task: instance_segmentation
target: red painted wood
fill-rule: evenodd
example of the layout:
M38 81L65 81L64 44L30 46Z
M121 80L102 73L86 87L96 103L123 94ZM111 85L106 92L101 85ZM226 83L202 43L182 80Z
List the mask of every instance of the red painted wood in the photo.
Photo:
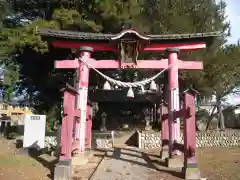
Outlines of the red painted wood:
M62 122L61 135L61 151L60 160L64 160L71 159L72 147L72 142L73 126L74 112L75 94L74 94L71 92L66 90L64 93L64 117Z
M176 119L175 114L176 111L179 111L179 97L177 94L178 91L179 93L178 76L178 53L176 52L169 52L168 57L168 63L170 67L168 71L168 89L169 87L168 96L168 107L169 111L168 115L169 131L169 157L171 157L176 154L180 153L175 148L174 144L178 141L180 134L180 123L178 119Z
M102 69L115 69L119 68L121 64L120 65L120 60L98 60L96 61L95 61L93 65L95 67L93 68Z
M137 67L139 69L163 69L168 67L168 60L166 59L163 59L159 60L138 60ZM94 62L94 67L100 69L113 69L120 68L120 60L99 60L98 62L97 60L95 64Z
M56 68L72 68L77 69L78 67L80 72L80 77L79 86L87 88L88 86L88 69L83 62L79 62L76 58L75 60L67 60L57 61L55 65ZM186 61L178 60L176 56L174 66L169 69L169 71L174 70L169 77L169 82L170 88L178 88L178 83L171 83L177 79L178 69L202 69L203 67L202 62L190 61ZM173 142L172 141L175 137L176 130L173 121L176 117L181 115L181 111L174 113L174 116L168 114L168 124L163 122L162 126L164 130L162 132L162 137L165 138L165 137L169 139L170 154L173 147L171 147ZM138 68L155 69L164 69L171 65L171 57L170 59L154 60L142 60L138 61ZM120 61L116 60L101 60L97 61L88 56L84 57L87 62L92 65L92 67L100 69L115 69L120 67ZM79 148L80 152L83 152L85 148L85 136L89 136L89 125L84 126L85 127L80 126L79 135L77 135L80 140ZM169 97L168 104L169 108L172 109L172 103L171 99L174 97ZM79 116L75 114L80 112L76 111L73 111L73 115ZM76 127L79 127L80 124L76 123Z
M186 43L182 42L184 43L180 43L164 44L147 44L143 49L143 51L163 51L167 49L168 48L179 48L181 50L196 50L206 48L206 44L203 42L191 42L193 43L187 42Z
M87 140L85 149L86 148L92 149L91 148L92 132L92 107L89 105L87 105L87 120L86 124L87 122L86 127L86 136Z
M157 69L163 69L168 67L168 61L167 59L164 59L160 60L139 60L138 63L138 67L136 68ZM120 68L121 64L120 65L120 60L97 60L88 59L91 61L87 61L95 68L100 69L115 69ZM79 63L78 60L57 60L55 63L55 68L64 69L68 68L71 69L75 69L79 67Z
M64 97L64 113L68 116L66 117L71 116L72 120L71 121L77 117L81 118L79 120L75 120L75 124L74 128L75 134L74 139L73 146L68 146L75 151L76 150L79 152L84 152L85 148L86 128L86 117L87 117L85 104L87 106L87 94L89 74L89 68L82 62L77 59L73 60L69 60L55 61L55 68L62 68L66 69L69 68L78 69L79 71L78 88L82 88L86 90L80 92L84 94L80 94L82 98L79 100L82 102L78 102L80 105L79 110L74 108L76 108L76 93L74 99L74 104L69 104L65 102L65 101L69 101L69 96ZM62 136L62 140L61 141L64 147L63 150L64 154L68 153L69 149L65 147L66 141L67 138L68 142L72 142L72 135L70 141L66 131L63 130ZM80 56L92 64L93 60L94 62L96 61L91 58L90 57L90 52L81 52ZM68 119L63 123L65 127L70 125L65 123L68 122ZM82 114L82 116L79 115ZM65 133L65 138L64 136Z
M179 118L183 117L183 110L178 110L180 111L176 111L173 113L174 115L173 119L176 118L174 119ZM168 112L167 114L163 114L162 117L164 119L168 119Z
M184 132L184 167L186 168L188 163L196 163L196 158L195 154L196 150L196 122L195 111L196 113L195 104L195 99L193 94L187 92L184 96Z
M183 117L183 110L178 110L180 111L176 111L172 114L174 115L173 119L175 119Z
M76 117L80 117L80 110L79 109L75 109L74 112L74 116Z
M83 62L79 62L79 66L78 70L79 72L78 87L80 90L79 94L80 98L78 103L78 107L80 111L80 120L77 126L79 129L79 134L76 135L76 136L79 140L79 145L77 149L77 151L82 153L85 151L86 139L87 120L87 99L88 91L89 73L89 69ZM91 53L92 52L81 52L80 57L80 58L84 58L84 61L92 61L91 57L90 59Z
M108 43L99 43L85 42L81 42L65 41L59 41L61 40L52 42L53 46L59 48L77 48L77 49L81 47L82 46L88 46L93 48L95 52L96 51L117 51L117 47L115 47L112 45Z
M192 61L183 61L178 59L178 53L176 52L169 52L168 57L168 62L170 67L168 71L168 78L169 91L170 91L169 95L168 104L169 112L169 118L168 116L169 124L169 150L170 154L168 155L180 154L180 152L179 151L175 151L174 146L174 142L176 142L180 140L180 120L176 117L180 115L181 115L179 97L179 85L178 81L179 79L178 75L179 69L203 69L203 65L202 62Z
M79 62L76 58L76 60L56 60L55 63L55 68L60 69L77 69L79 66Z
M66 134L67 120L67 116L64 116L62 120L61 135L61 151L60 160L61 158L64 159L68 159L64 156L67 154L67 146L65 145L66 139L67 138L65 134Z
M168 67L168 59L161 59L159 60L140 60L139 59L137 68L142 69L164 69ZM90 58L89 59L89 64L91 64L94 68L101 69L115 69L120 68L120 60L97 60L97 61ZM62 69L75 69L79 68L79 62L76 58L75 60L57 60L55 63L55 68ZM203 69L203 63L199 61L186 61L178 60L178 69Z
M143 49L143 51L163 51L167 48L172 48L170 47L178 48L182 50L194 50L206 48L206 46L205 42L191 42L193 43L187 42L184 42L180 43L160 43L156 44L150 43L146 45ZM109 43L101 43L83 42L64 41L57 40L57 41L52 42L53 46L57 47L58 48L78 48L82 46L89 46L93 48L95 52L96 51L118 51L117 47L116 46Z
M161 123L162 127L161 131L162 145L163 146L167 145L169 140L169 131L168 116L168 107L167 107L163 105L161 107L162 120Z

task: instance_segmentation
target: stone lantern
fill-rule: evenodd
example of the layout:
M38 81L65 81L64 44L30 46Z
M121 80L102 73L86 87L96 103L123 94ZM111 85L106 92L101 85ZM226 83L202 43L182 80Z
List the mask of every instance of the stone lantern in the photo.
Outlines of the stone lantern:
M145 114L145 124L146 122L145 126L145 130L147 131L152 130L152 126L150 125L151 117L151 112L147 109L144 114Z
M105 132L107 131L106 124L107 115L104 111L101 115L102 123L100 129L100 131Z

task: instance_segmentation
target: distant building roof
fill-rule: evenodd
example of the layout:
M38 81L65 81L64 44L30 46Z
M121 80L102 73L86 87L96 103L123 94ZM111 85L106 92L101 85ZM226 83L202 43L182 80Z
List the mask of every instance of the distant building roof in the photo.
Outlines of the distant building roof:
M0 121L12 120L11 119L11 117L9 116L2 116L1 118L0 116Z

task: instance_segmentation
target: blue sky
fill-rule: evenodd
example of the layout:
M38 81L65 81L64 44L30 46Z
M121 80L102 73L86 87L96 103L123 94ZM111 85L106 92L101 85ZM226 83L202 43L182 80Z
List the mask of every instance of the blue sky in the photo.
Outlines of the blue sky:
M226 12L227 20L230 21L231 27L231 37L228 38L228 43L230 44L237 43L238 39L240 39L240 30L239 26L240 22L240 13L239 9L240 5L240 0L225 0L226 4L227 2ZM232 104L240 104L240 97L234 96L228 96L228 102ZM221 0L216 0L219 1Z
M240 0L225 0L226 4L227 2L226 13L228 21L230 21L231 27L231 37L229 37L228 42L229 43L236 43L240 37L240 30L239 26L240 22L240 9L239 11L240 5Z

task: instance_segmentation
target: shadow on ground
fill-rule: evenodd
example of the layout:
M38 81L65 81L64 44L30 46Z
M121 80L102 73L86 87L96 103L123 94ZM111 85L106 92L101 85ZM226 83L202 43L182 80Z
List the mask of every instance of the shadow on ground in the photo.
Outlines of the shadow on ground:
M167 166L166 161L161 160L159 156L155 154L147 153L134 149L128 148L121 148L115 147L117 148L113 148L113 150L106 150L107 152L105 156L105 157L109 158L116 159L127 162L132 164L136 164L151 169L171 175L178 178L184 178L184 176L183 172L179 169L173 169L167 168ZM130 159L122 158L121 155L126 155L128 156L140 158L144 160L144 163L136 161ZM106 151L104 150L98 149L95 151ZM131 151L135 153L136 154L132 154ZM111 153L113 155L108 155Z
M39 150L38 149L34 144L32 145L34 148L23 149L23 144L22 140L16 140L16 148L19 149L19 153L27 155L34 159L40 163L45 167L50 170L50 174L47 176L52 179L53 178L54 168L58 161L58 158L55 157L45 153L45 149Z

